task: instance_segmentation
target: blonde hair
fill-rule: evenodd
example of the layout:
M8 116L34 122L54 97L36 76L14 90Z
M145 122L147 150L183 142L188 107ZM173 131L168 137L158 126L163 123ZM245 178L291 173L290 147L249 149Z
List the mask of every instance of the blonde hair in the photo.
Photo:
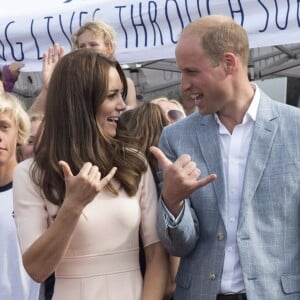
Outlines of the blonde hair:
M3 113L10 112L14 118L17 130L17 141L18 145L22 145L25 144L25 143L30 131L30 121L29 117L22 104L17 97L12 94L5 92L1 93L0 94L0 113Z
M71 37L71 38L73 45L73 50L75 50L79 49L78 38L78 37L86 31L89 30L98 38L102 39L105 45L108 52L114 55L116 48L116 33L113 27L106 23L101 21L92 21L86 23L77 30Z
M199 38L199 45L201 45L208 57L217 65L218 65L225 52L231 52L240 57L244 65L247 66L249 57L249 45L247 32L237 23L229 17L221 15L209 15L192 22L184 28L180 36L181 37L194 36Z
M180 110L185 118L186 114L182 104L177 100L175 99L169 99L166 97L161 97L153 99L150 101L155 104L159 104L161 102L167 102L172 103L176 105L179 111Z

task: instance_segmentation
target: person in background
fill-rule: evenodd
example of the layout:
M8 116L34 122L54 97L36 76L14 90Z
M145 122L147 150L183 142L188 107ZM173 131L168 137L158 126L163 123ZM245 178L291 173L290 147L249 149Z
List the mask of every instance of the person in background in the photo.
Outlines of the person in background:
M1 242L0 251L0 268L1 272L0 279L0 299L11 300L21 299L24 300L37 300L39 296L39 284L33 281L28 275L23 266L20 250L17 238L16 226L14 220L12 182L14 169L17 164L16 150L18 146L23 145L29 132L29 118L18 99L14 96L6 92L2 91L0 94L0 203L0 238Z
M157 179L158 164L157 160L150 151L151 146L157 146L158 144L161 133L164 127L170 124L167 115L160 105L157 104L152 101L145 101L134 109L128 110L122 113L119 119L118 126L118 137L121 139L126 138L130 135L131 140L127 140L130 145L135 146L138 150L144 154L148 161L155 179L156 184L158 188L158 177ZM172 299L175 289L175 279L179 263L179 257L169 256L169 275L164 298L165 300ZM143 271L145 268L145 261L143 257L143 250L140 253L140 261ZM168 103L168 99L159 103ZM159 98L163 100L167 98ZM143 246L141 242L141 250Z
M274 101L261 91L257 85L248 80L249 43L246 31L230 17L219 15L209 15L194 21L184 28L179 38L175 51L177 65L182 74L181 89L194 100L199 112L163 130L158 148L150 148L162 166L159 173L162 190L159 202L157 226L162 243L172 254L182 256L176 283L175 300L226 300L251 299L293 300L300 299L300 224L299 220L300 206L300 112L298 108Z
M85 23L79 30L72 35L73 51L84 48L92 48L109 57L114 58L116 50L116 34L114 28L108 24L102 21L94 21ZM137 106L136 92L134 83L131 78L126 77L127 82L128 90L126 98L126 103L129 108L133 108Z
M185 93L183 93L182 100L182 105L184 109L185 113L187 116L193 113L193 112L197 112L197 107L195 103L195 99L191 98L189 95L185 95Z
M151 100L151 102L159 105L163 110L170 124L174 123L183 118L186 116L185 112L181 103L177 100L173 99L169 99L165 97L162 97Z
M41 114L35 114L30 116L30 132L29 136L26 141L24 145L20 148L20 156L17 161L21 161L28 158L32 157L33 155L34 146L36 138L40 125L41 124L43 119L43 115Z
M99 22L94 21L92 22L87 22L74 33L71 38L72 40L72 51L84 48L91 48L111 58L114 58L116 49L116 35L115 31L111 26L104 22L98 21ZM46 96L50 77L56 64L64 55L64 49L57 44L52 47L50 47L48 53L44 53L43 58L43 69L42 73L43 81L43 86L40 94L29 109L29 113L43 113L45 106ZM126 77L128 89L128 93L126 97L126 103L130 109L137 106L136 92L134 83L131 78Z
M54 70L49 85L42 131L35 148L34 157L18 164L14 173L14 205L17 228L25 268L35 281L42 282L55 270L55 283L53 299L91 300L126 299L137 300L144 299L158 300L162 299L168 275L167 258L164 250L159 241L156 231L157 192L153 177L144 157L124 142L116 139L117 121L126 107L124 100L127 90L127 82L121 67L116 61L104 56L92 49L81 49L70 53L61 58ZM139 231L145 246L146 268L144 281L141 275L139 263L139 246L138 239Z
M65 51L63 47L58 44L54 44L53 47L49 47L48 52L43 53L42 66L42 87L40 93L32 104L27 111L29 115L38 114L44 114L45 109L48 90L49 83L54 69L58 61L65 55Z
M0 93L4 92L4 90L5 92L3 83L2 78L2 73L0 70Z
M17 81L20 73L20 71L25 65L24 63L14 62L11 63L3 66L2 69L2 79L4 86L4 90L7 92L12 92L16 81Z
M136 108L124 111L121 115L118 122L118 138L125 141L133 146L145 155L150 166L154 177L157 182L157 176L158 164L156 159L150 151L150 147L153 145L158 145L159 139L161 133L163 128L169 124L169 122L164 112L160 106L153 103L149 101L144 101Z
M34 153L34 145L37 143L36 138L38 135L38 131L42 123L43 118L43 114L35 114L30 116L30 133L24 144L24 145L17 147L17 161L20 162L25 159L27 159L33 157ZM55 277L54 273L53 273L40 286L40 293L39 300L51 300L53 295L54 285L55 281Z

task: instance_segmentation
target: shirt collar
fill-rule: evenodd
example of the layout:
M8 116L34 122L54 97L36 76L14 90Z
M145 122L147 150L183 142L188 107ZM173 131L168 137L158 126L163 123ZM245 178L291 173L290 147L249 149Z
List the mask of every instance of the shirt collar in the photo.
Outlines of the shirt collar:
M245 124L248 120L252 120L254 123L256 120L256 118L259 104L260 96L260 91L258 87L255 83L250 83L254 91L254 95L249 107L245 114L243 118L242 124ZM215 112L214 115L216 121L219 125L222 124L217 114Z
M0 186L0 193L3 192L4 192L12 188L12 182L9 182L9 183L3 186Z
M256 119L259 103L260 95L260 91L258 87L255 83L251 83L251 85L254 90L254 96L248 109L243 119L243 123L245 123L249 118L253 120L251 121L256 121Z

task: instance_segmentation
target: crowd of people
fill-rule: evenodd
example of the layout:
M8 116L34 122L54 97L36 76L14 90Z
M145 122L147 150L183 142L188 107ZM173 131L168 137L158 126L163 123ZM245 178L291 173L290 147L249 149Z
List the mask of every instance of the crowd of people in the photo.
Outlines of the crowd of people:
M249 42L246 31L231 18L220 15L210 15L191 22L181 32L176 47L176 63L182 75L181 82L182 102L164 97L145 100L138 105L133 81L127 77L115 57L116 39L114 28L103 22L88 22L72 35L73 50L68 54L56 43L43 55L42 90L27 112L11 91L24 64L12 63L4 68L0 78L0 217L0 234L3 242L0 248L0 300L48 300L75 299L184 300L300 300L300 246L297 240L300 234L300 112L298 108L274 101L248 79Z

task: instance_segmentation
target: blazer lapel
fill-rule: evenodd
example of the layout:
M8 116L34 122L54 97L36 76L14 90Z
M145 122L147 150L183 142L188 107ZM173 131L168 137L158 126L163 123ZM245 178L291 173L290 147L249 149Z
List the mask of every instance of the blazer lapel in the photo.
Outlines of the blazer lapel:
M223 169L220 148L220 144L218 130L218 126L215 120L213 115L208 115L200 119L201 125L198 136L198 140L201 151L202 154L208 169L208 175L213 173L217 174L217 179L211 184L213 184L220 212L224 221L225 207L225 191Z
M267 163L268 159L277 130L278 126L278 114L275 110L272 104L273 100L270 100L269 97L262 93L259 106L256 120L254 126L252 138L250 145L244 179L244 183L241 204L239 222L239 227L243 222L246 215L247 208L255 193Z

